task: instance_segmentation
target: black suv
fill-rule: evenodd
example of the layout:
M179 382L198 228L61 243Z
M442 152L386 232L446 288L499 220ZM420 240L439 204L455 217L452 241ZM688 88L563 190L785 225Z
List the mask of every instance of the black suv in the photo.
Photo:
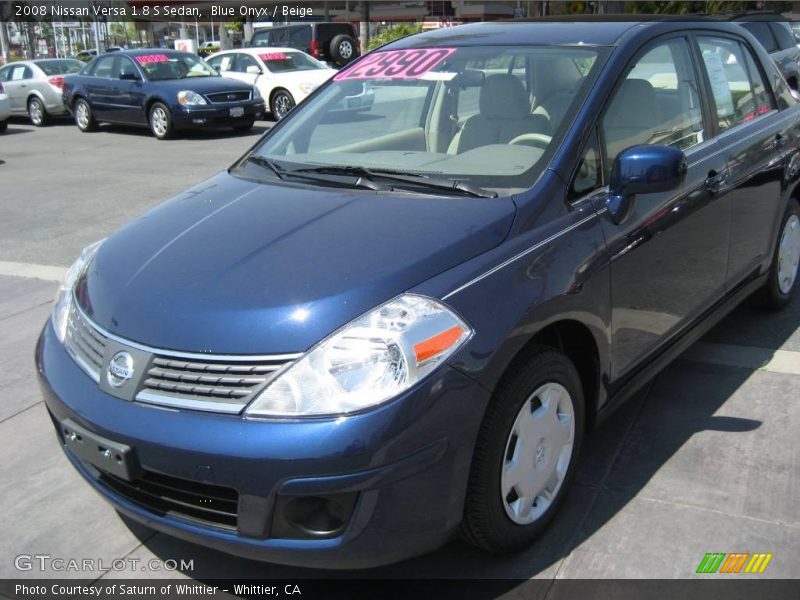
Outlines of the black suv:
M315 58L329 62L340 67L347 64L360 56L360 47L355 28L351 23L320 22L316 23L299 24L273 27L257 30L249 41L247 45L251 47L289 47L298 49L306 52Z

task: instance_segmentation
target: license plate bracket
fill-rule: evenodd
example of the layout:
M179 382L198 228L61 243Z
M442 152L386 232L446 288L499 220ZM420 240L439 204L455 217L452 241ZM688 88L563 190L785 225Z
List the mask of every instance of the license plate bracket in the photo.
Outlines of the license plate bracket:
M233 107L231 108L230 109L230 116L234 118L241 117L244 115L244 107Z
M80 459L107 473L128 481L135 480L141 471L132 448L130 446L113 441L93 433L78 425L69 419L67 419L61 423L61 432L63 436L65 447L73 454Z

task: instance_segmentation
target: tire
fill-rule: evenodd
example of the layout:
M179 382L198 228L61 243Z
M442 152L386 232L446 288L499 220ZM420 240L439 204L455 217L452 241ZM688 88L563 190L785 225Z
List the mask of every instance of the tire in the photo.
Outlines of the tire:
M524 364L497 388L480 429L473 457L461 529L463 537L469 542L490 552L518 550L530 544L553 518L572 480L584 430L585 414L583 392L578 372L572 362L559 352L546 346L535 346ZM513 468L514 464L526 466L530 468Z
M46 125L48 121L48 115L44 105L39 98L33 97L28 102L28 115L33 125L37 127L41 127Z
M4 120L6 121L0 121L0 133L2 133L6 131L8 126L8 120Z
M343 66L356 59L359 55L355 40L350 36L342 34L334 37L331 41L329 48L329 55L334 63L339 67Z
M92 110L88 102L82 98L79 98L74 105L73 112L75 116L75 121L79 129L83 132L90 132L97 129L97 122L94 117Z
M292 109L296 104L294 98L287 90L281 89L274 91L270 100L270 109L272 114L276 121L279 121L285 117Z
M798 285L798 262L800 262L800 206L797 201L791 199L782 220L773 254L773 258L766 284L756 295L757 304L767 310L777 310L783 308L790 300Z
M237 132L245 132L250 130L254 125L255 121L251 119L233 125L233 130Z
M149 122L151 131L156 138L160 140L165 140L171 138L174 134L174 126L169 108L164 104L160 102L156 102L150 107L149 114Z

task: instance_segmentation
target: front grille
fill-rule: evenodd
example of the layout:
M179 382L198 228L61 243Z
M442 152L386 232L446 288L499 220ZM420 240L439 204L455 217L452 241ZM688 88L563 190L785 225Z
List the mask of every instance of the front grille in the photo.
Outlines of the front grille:
M93 327L83 316L81 312L73 301L69 314L65 344L68 351L79 366L97 382L102 369L103 355L107 342L107 338Z
M131 482L101 471L99 481L111 490L150 511L161 516L168 515L222 528L235 531L237 527L238 503L238 492L231 488L177 478L145 470L143 477Z
M277 357L273 360L223 362L200 360L186 360L158 355L153 358L141 389L135 398L140 401L165 405L183 406L203 410L211 410L219 412L238 412L255 397L288 361Z
M280 370L301 355L293 354L253 356L249 355L207 355L156 349L119 338L93 324L77 305L75 299L69 315L66 344L67 349L78 365L98 383L105 366L103 358L107 345L111 351L135 348L139 352L147 353L147 357L131 384L135 386L133 395L124 397L146 403L181 408L234 414L239 412L261 392Z
M225 92L209 94L207 96L212 103L220 103L237 102L250 100L251 96L251 91L247 90L240 90L242 91Z

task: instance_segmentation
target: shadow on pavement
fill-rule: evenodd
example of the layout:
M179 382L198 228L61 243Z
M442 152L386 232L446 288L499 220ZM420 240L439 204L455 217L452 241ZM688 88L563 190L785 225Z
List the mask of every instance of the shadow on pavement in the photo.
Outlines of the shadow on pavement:
M537 577L554 577L563 559L616 516L693 436L708 431L732 434L757 430L763 425L760 420L715 414L754 372L748 369L723 367L702 363L679 361L669 367L603 425L586 438L574 483L559 513L537 542L523 552L512 555L491 555L457 540L434 552L395 564L362 571L327 571L296 568L242 559L149 531L137 525L130 526L147 549L159 558L194 559L195 570L184 575L200 580L223 578L321 579L326 578L424 578L509 579L509 588L516 586L519 580ZM800 323L800 294L796 294L792 303L781 313L763 313L746 304L738 308L708 335L714 338L724 337L732 344L739 338L747 338L740 342L776 350L797 330ZM712 456L709 473L714 473ZM766 333L756 337L758 330Z

